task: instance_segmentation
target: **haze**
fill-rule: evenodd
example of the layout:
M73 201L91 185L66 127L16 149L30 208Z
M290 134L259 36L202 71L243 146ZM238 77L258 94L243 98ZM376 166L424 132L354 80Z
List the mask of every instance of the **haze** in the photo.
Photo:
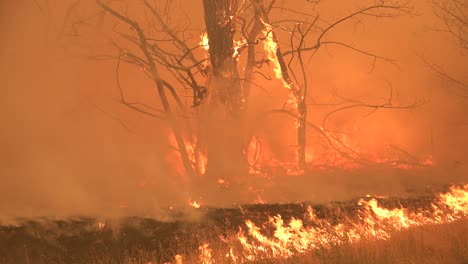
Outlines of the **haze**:
M118 96L115 79L115 61L95 61L88 56L105 51L106 40L98 31L89 30L79 38L64 37L65 13L72 1L24 0L20 1L1 1L0 6L0 121L0 219L41 216L60 217L83 215L104 216L137 215L161 215L161 207L185 205L194 198L189 195L191 188L200 188L182 184L167 159L170 148L165 123L131 111L115 101ZM398 145L419 158L432 156L437 165L447 170L438 170L437 177L450 177L449 173L463 174L466 168L468 143L467 99L459 95L456 85L442 78L424 64L422 57L466 81L468 75L467 54L462 52L450 35L433 30L441 25L428 1L419 0L412 2L418 15L390 19L367 19L356 25L350 24L333 33L339 39L380 55L394 59L399 67L378 61L371 73L372 59L342 48L323 48L316 54L308 68L311 85L310 102L323 103L334 102L329 91L336 90L344 96L375 102L388 95L389 83L393 86L397 102L402 104L423 103L413 110L380 110L370 115L367 109L336 115L330 123L339 128L359 128L356 140L367 146ZM159 100L145 76L128 66L124 66L122 80L132 98L145 98L145 102L159 106ZM203 33L202 1L190 1L176 0L172 6L181 17L189 13L193 27ZM318 7L323 18L333 19L349 12L359 5L357 1L331 1L323 1ZM72 15L72 19L92 13L98 8L93 1L81 1L79 9ZM310 105L309 120L318 124L330 108ZM307 11L310 5L305 0L284 1L283 5ZM279 96L281 88L265 86L264 90L270 89L272 97ZM230 201L219 198L218 205L232 206ZM296 199L291 191L291 197L281 197L285 202ZM79 43L71 40L80 39Z

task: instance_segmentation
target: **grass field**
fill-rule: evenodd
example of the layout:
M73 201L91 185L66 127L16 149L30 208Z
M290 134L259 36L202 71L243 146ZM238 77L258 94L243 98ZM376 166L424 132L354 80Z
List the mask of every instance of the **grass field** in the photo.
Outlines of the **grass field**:
M210 208L192 209L200 215L197 219L175 218L170 221L159 221L155 219L134 217L102 222L92 218L79 218L62 220L42 219L24 219L14 224L0 226L0 264L7 264L79 264L83 263L110 264L201 263L205 264L226 263L366 263L468 263L468 185L450 187L444 192L427 196L401 198L397 197L372 198L368 197L324 204L291 203L287 204L263 204L247 205L237 208Z
M468 264L468 220L463 220L458 222L449 224L418 227L407 230L396 232L389 240L381 241L363 241L350 245L335 247L324 250L317 250L301 256L297 256L287 260L269 260L256 263L331 263L368 264L383 264L402 263L427 264L431 263L436 264Z
M450 224L436 225L412 228L404 231L395 232L390 239L382 241L363 241L353 244L333 247L329 249L314 250L308 253L287 259L268 259L250 262L260 264L286 264L290 263L305 264L331 264L338 263L361 264L392 264L397 263L432 264L468 264L468 220L462 220ZM151 250L135 250L128 252L118 252L115 257L109 252L103 254L90 255L82 261L78 261L73 263L105 264L117 263L128 264L147 264L163 263L167 261L161 261L161 255ZM21 254L15 259L0 258L0 264L18 264L25 263L29 264L44 263L71 264L65 260L49 255L54 252L43 252L43 256L31 255L27 254L27 249L23 248L25 254ZM198 251L186 252L186 257L179 263L203 263L200 259ZM212 249L213 263L229 263L225 258L215 259L218 254L216 247ZM177 263L174 258L170 263Z
M380 241L362 241L354 244L334 247L329 249L315 250L305 254L286 259L268 259L250 262L258 264L334 264L338 263L349 264L395 264L399 263L412 264L468 264L468 220L462 220L451 224L435 225L414 228L394 233L391 239ZM152 256L151 252L140 252L140 256L126 257L119 263L134 264L161 263L156 261L157 256ZM180 263L203 263L195 253L192 258ZM111 255L104 259L96 259L94 263L113 263ZM230 263L226 261L214 259L212 263ZM216 249L213 249L213 255L216 255Z

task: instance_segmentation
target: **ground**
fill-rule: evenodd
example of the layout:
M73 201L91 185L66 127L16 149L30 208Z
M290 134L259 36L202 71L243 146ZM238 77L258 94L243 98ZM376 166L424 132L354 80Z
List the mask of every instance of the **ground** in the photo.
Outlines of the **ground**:
M171 221L162 221L150 218L132 217L117 219L102 219L82 217L63 219L42 218L38 219L18 219L16 223L0 226L0 263L9 264L25 263L29 264L70 263L177 263L174 256L179 255L183 256L183 263L209 263L213 260L219 260L212 263L230 263L225 256L229 249L229 241L238 236L240 228L247 234L246 220L251 220L267 237L273 237L274 230L266 224L272 216L281 215L286 225L291 219L303 219L305 226L315 226L314 221L306 221L308 207L312 208L318 219L326 221L332 226L344 222L350 223L362 220L362 207L358 206L360 199L367 201L374 197L381 207L391 210L402 207L409 211L425 210L432 213L432 203L437 193L448 191L451 182L457 185L467 180L455 173L444 178L436 177L436 172L428 173L425 177L404 171L397 173L385 172L380 174L381 178L366 178L364 173L344 176L338 174L313 180L314 185L309 185L310 190L322 190L324 197L312 201L281 203L249 204L228 208L204 206L187 210L168 210ZM468 219L461 217L457 220L441 224L428 224L392 232L389 239L364 239L351 243L335 244L310 250L305 253L298 253L288 258L279 257L253 260L252 263L448 263L468 263ZM300 178L292 178L281 183L284 190L296 186ZM202 258L201 245L209 244L210 258ZM336 199L332 200L331 189L343 195L334 195ZM369 198L365 193L369 191L374 191ZM381 193L386 196L374 196Z

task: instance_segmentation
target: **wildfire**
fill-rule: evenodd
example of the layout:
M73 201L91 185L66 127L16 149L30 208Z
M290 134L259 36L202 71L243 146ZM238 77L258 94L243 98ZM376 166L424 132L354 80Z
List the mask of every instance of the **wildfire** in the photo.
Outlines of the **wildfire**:
M330 246L356 242L363 239L376 240L384 240L390 238L392 232L420 225L449 223L468 216L468 184L461 187L452 187L449 192L439 195L432 204L432 211L425 211L421 209L411 213L408 209L403 208L387 209L380 206L377 200L373 198L367 201L362 198L358 203L362 216L357 220L349 220L334 224L324 219L319 219L311 207L307 207L308 222L310 226L305 226L303 221L293 218L286 224L280 215L270 217L268 222L263 226L271 226L274 231L273 237L266 236L259 227L249 220L245 222L247 230L240 229L236 240L242 245L248 260L267 258L284 258L318 248L326 248Z
M380 206L377 198L362 199L357 202L358 209L358 218L346 217L338 222L318 217L312 207L307 207L303 221L292 217L288 222L284 221L281 215L270 217L268 221L259 227L251 220L245 220L245 228L240 228L236 236L222 240L228 244L229 251L224 255L226 263L242 263L264 259L279 258L288 258L294 255L305 253L311 250L346 244L354 243L364 239L371 240L385 240L390 238L393 232L423 225L448 223L468 217L468 184L460 187L451 187L448 192L437 195L431 205L431 209L422 209L410 210L406 208L400 208L388 209ZM209 243L204 243L199 248L199 262L204 264L215 263ZM180 262L182 258L178 254Z
M309 169L314 170L332 170L336 169L347 170L356 170L371 166L378 166L395 168L403 170L407 170L425 168L434 166L434 161L430 155L422 159L417 159L413 157L410 159L405 154L385 145L383 149L370 146L367 147L360 144L352 137L344 133L335 133L331 131L322 129L321 132L314 135L314 142L306 147L306 161ZM293 156L286 159L278 159L273 149L271 149L264 138L257 136L251 139L246 151L246 157L248 162L250 175L267 178L273 175L285 175L294 176L303 175L304 170L298 167ZM318 141L316 135L320 137Z

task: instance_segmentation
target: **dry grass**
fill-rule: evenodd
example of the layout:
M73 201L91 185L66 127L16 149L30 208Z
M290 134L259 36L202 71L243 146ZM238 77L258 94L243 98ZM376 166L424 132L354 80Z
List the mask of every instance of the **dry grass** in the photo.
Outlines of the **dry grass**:
M468 264L468 220L463 220L455 223L440 225L435 225L413 228L404 231L396 232L389 240L381 241L363 241L354 244L342 246L338 246L328 249L316 250L304 255L300 255L289 259L270 259L254 261L253 264L287 264L291 263L298 264L334 264L338 263L349 264L393 264L397 263L418 264ZM138 264L159 263L153 255L149 252L141 252L140 257L128 258L119 263L132 264ZM189 264L201 263L197 256L198 252L184 252L187 254L182 263ZM216 246L212 246L213 249L214 263L228 263L221 252L217 252ZM100 259L95 263L115 263L111 261ZM221 256L221 260L216 258Z
M312 251L307 254L295 256L289 259L270 259L254 261L253 264L285 264L289 263L300 264L333 264L337 263L350 264L386 264L405 263L430 264L434 263L447 264L455 263L460 264L468 264L468 218L454 223L441 225L434 225L412 228L408 230L397 232L388 240L382 241L363 241L353 244ZM140 250L125 253L126 257L122 257L122 251L115 255L109 252L105 255L99 254L77 263L115 264L149 264L164 263L162 256L155 252L164 252L164 249L155 249L154 251ZM184 256L183 263L188 264L200 263L198 251L183 247L190 242L181 241L177 248L166 249L169 255L165 257L166 261L174 256L170 253L175 250ZM227 264L225 245L220 241L208 241L212 250L214 264ZM38 259L28 257L12 262L3 262L0 258L0 263L44 263L71 264L60 260L48 261L44 258Z
M382 241L364 241L351 245L336 247L325 250L318 250L302 256L297 256L291 259L285 260L271 260L259 261L256 263L268 263L283 264L287 263L308 264L342 263L355 264L392 264L396 263L439 264L468 264L468 219L451 224L437 225L419 227L395 233L390 240Z

